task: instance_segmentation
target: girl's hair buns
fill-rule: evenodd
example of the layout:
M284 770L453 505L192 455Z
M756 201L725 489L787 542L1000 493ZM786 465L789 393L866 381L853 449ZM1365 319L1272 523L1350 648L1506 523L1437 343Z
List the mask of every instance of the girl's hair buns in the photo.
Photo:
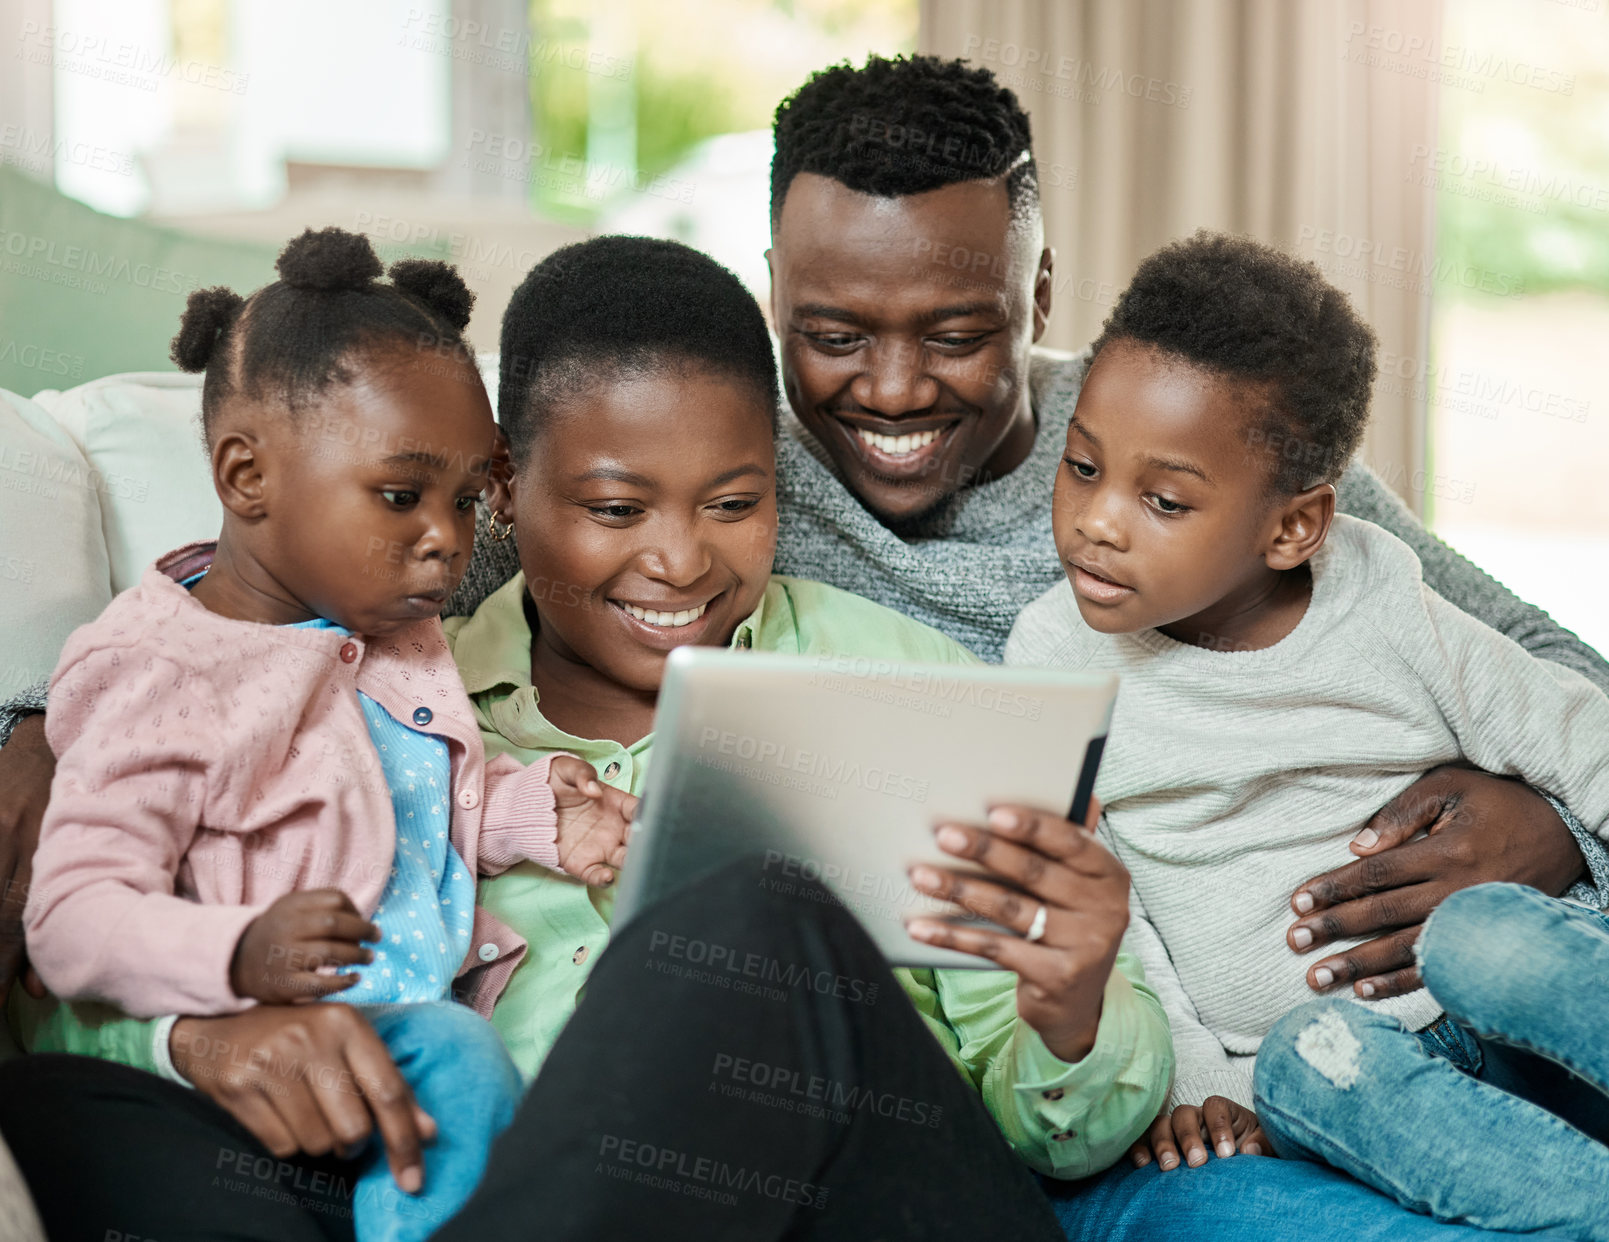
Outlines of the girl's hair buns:
M475 297L455 268L440 260L406 259L392 264L388 273L394 286L421 303L436 316L461 333L470 320Z
M205 370L220 340L233 323L245 300L232 290L221 286L195 290L189 295L178 334L173 338L170 347L170 358L182 371L193 373Z
M367 237L335 227L328 227L317 231L308 229L287 244L278 258L276 268L282 281L294 288L325 291L364 289L381 276L383 267Z
M358 356L400 347L405 350L441 349L457 353L479 384L472 351L463 336L475 298L449 263L411 258L391 265L391 282L382 281L383 267L368 237L336 227L305 231L285 246L275 263L280 278L246 298L220 286L191 294L170 354L183 371L206 373L202 394L203 425L210 440L218 411L239 392L256 401L284 403L294 414L334 384L351 383Z

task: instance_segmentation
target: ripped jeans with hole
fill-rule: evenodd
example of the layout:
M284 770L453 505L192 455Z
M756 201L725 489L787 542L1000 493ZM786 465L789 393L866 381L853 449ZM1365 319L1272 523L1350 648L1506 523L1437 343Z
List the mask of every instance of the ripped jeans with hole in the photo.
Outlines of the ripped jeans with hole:
M1609 918L1516 884L1484 884L1449 895L1428 921L1419 946L1424 981L1446 1016L1418 1034L1360 1002L1342 998L1309 1002L1283 1017L1263 1040L1255 1068L1256 1111L1280 1156L1330 1164L1434 1219L1494 1230L1609 1241L1609 922Z

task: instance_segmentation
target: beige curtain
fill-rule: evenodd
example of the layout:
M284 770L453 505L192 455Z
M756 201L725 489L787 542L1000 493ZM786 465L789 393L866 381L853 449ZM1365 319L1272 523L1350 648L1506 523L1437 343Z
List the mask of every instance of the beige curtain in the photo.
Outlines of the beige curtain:
M993 71L1015 92L1031 115L1049 242L1057 251L1056 302L1046 343L1074 349L1091 339L1139 260L1163 243L1203 227L1246 233L1313 259L1349 295L1380 336L1382 364L1364 456L1417 511L1421 506L1425 457L1423 404L1434 237L1433 197L1415 175L1436 143L1436 72L1441 0L921 0L920 51L966 58Z

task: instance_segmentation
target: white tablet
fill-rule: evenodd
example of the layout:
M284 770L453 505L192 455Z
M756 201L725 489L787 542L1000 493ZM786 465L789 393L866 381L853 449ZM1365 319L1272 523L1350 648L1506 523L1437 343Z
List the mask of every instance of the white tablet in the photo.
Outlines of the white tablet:
M843 656L797 656L685 646L670 653L658 703L651 763L616 897L614 920L622 925L649 905L743 855L756 858L758 882L781 894L817 879L853 911L893 965L989 968L987 960L915 942L905 931L905 920L922 911L954 918L958 908L918 893L906 873L915 861L967 866L937 848L932 829L943 821L983 823L990 805L1006 802L1064 810L1081 822L1088 803L1117 688L1117 677L998 666L929 665Z

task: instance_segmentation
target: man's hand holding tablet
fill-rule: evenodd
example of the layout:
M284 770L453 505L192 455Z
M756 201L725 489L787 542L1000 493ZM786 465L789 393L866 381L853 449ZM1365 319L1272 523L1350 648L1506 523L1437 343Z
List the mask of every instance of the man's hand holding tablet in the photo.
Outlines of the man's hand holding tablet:
M986 825L941 824L935 831L938 847L983 871L916 865L909 870L913 885L924 893L950 901L1017 934L925 917L910 920L907 933L925 943L976 955L1018 975L1017 1006L1020 1018L1040 1034L1050 1052L1067 1063L1079 1062L1094 1047L1104 994L1129 918L1129 873L1092 833L1101 809L1092 799L1085 826L1077 826L1057 814L1020 806L1003 805L992 808Z

